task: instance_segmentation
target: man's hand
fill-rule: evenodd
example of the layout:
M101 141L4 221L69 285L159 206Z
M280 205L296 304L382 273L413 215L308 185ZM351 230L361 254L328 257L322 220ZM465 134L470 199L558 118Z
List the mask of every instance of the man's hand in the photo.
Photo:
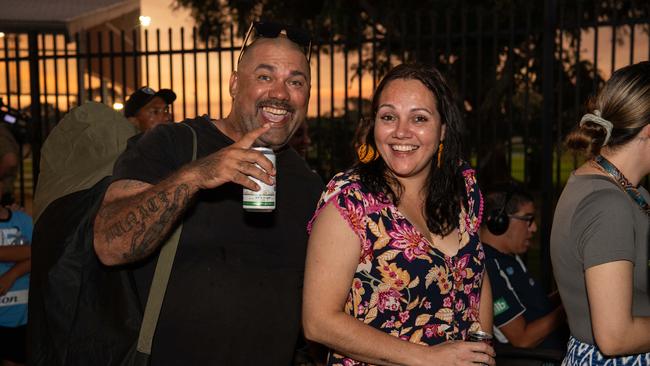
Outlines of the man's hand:
M270 129L270 125L266 124L249 132L238 141L228 147L224 148L189 165L188 169L197 176L196 183L200 189L207 189L217 187L228 182L236 183L252 190L256 190L260 188L250 177L255 178L273 186L276 172L272 163L260 152L251 148L256 140Z
M167 236L185 211L198 190L214 188L228 182L233 182L254 190L260 189L249 177L253 177L272 185L275 169L272 164L262 153L251 148L256 139L269 130L270 125L265 125L246 134L241 139L230 146L196 161L188 164L164 180L154 185L132 180L119 180L112 183L107 190L101 207L95 219L94 232L94 247L100 261L106 265L115 265L133 262L143 259L155 251Z

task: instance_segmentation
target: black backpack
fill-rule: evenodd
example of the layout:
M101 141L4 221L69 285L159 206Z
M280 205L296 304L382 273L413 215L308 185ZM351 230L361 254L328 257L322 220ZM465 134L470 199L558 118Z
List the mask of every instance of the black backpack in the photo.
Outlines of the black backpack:
M51 203L35 223L32 247L32 271L30 279L30 292L28 320L28 365L64 365L121 365L133 356L142 318L143 311L136 290L131 271L125 267L106 267L98 260L93 247L93 222L110 180L108 176L89 189L64 196Z

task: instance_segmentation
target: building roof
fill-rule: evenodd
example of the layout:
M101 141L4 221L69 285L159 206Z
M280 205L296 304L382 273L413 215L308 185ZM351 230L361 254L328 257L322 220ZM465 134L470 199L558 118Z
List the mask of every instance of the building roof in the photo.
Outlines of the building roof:
M138 9L140 5L140 0L22 0L18 2L14 0L0 0L0 31L9 32L22 32L35 31L73 34L81 30L91 28L109 21Z

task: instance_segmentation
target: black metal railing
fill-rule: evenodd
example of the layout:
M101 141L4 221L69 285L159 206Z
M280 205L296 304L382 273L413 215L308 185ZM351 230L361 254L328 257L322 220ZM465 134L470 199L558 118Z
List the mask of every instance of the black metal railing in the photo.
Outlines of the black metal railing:
M465 144L467 156L478 169L482 181L487 183L513 176L537 195L542 211L540 242L547 244L554 202L569 174L581 161L563 150L562 138L578 122L585 101L616 68L650 58L650 19L646 14L599 8L583 9L582 2L548 0L525 2L502 9L451 7L442 12L424 12L409 14L387 11L379 25L352 19L329 23L328 28L312 30L317 36L313 44L312 69L312 92L308 119L312 142L307 161L326 179L352 163L354 158L350 142L359 119L370 114L369 103L374 87L387 70L398 63L416 61L434 64L445 74L457 92L466 120ZM40 144L54 126L69 109L89 99L111 104L122 102L134 90L143 85L173 89L179 97L171 108L175 120L205 114L222 119L229 111L228 81L242 41L231 24L218 37L198 34L196 29L134 30L115 32L91 32L69 36L58 34L7 34L0 43L0 95L9 106L31 112L33 168L38 173ZM542 245L542 266L548 265L547 245ZM21 173L21 201L25 200L25 179Z

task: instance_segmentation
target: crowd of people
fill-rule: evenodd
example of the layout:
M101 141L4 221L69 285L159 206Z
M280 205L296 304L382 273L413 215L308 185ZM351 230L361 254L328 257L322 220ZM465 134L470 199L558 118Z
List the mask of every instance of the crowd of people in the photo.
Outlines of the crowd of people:
M7 365L135 365L144 356L148 365L295 365L297 348L307 353L313 365L498 365L500 345L556 350L566 355L561 365L650 365L649 194L639 183L650 171L650 62L642 62L619 69L588 104L587 112L567 140L567 146L587 154L587 162L573 172L557 204L550 245L558 291L547 294L528 271L524 258L537 231L535 197L514 182L487 187L463 156L463 117L452 89L438 69L422 64L403 64L390 69L374 90L371 114L360 121L354 143L359 160L325 184L306 163L310 140L306 119L311 85L310 36L297 28L270 22L254 22L245 38L237 66L228 83L233 107L224 119L201 116L173 123L170 111L177 94L168 89L138 88L128 99L122 114L93 101L71 110L53 130L43 145L40 174L34 202L34 227L24 211L0 207L0 352ZM242 189L254 190L273 187L273 208L249 211L243 207ZM0 196L7 173L14 171L17 158L12 147L0 150ZM163 300L151 320L150 310L157 297Z

